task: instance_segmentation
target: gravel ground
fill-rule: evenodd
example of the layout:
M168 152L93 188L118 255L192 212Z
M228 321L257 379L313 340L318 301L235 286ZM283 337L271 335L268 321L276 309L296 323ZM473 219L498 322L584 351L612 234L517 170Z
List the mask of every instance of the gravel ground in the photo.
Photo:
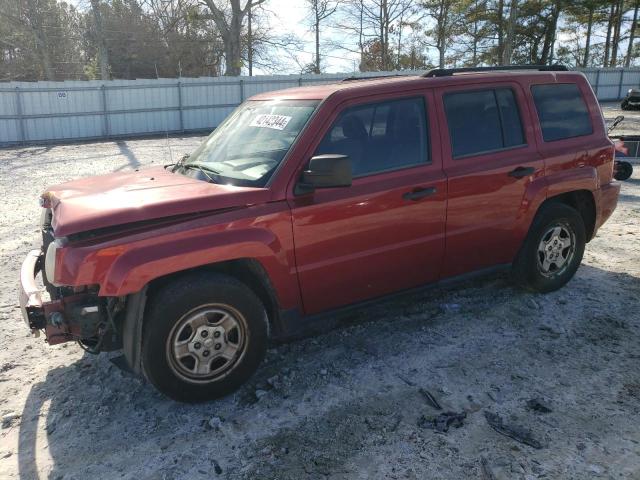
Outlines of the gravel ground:
M20 262L36 236L39 213L36 198L48 185L82 176L169 162L166 139L153 139L0 150L0 319L4 329L0 336L0 479L97 479L326 478L531 479L640 478L640 354L637 347L640 336L640 173L624 183L617 211L587 248L583 265L567 287L548 295L530 295L512 287L504 277L494 277L394 300L361 310L342 327L320 336L270 348L265 364L238 393L219 401L194 406L175 403L157 394L150 385L119 370L109 361L113 355L88 356L73 343L51 347L27 334L16 305L15 287ZM173 159L195 148L201 137L169 138ZM625 131L640 131L640 114L624 114L632 118ZM613 105L605 105L605 115L611 119L618 113ZM453 412L447 432L445 417L435 418L443 412ZM425 392L429 392L443 408L436 409ZM490 428L498 414L503 427Z

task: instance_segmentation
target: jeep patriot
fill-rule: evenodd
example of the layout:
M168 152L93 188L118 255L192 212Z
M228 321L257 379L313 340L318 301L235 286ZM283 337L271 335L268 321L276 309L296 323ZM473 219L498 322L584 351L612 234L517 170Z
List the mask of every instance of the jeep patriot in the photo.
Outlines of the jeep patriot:
M580 265L586 245L615 209L620 187L612 178L614 153L596 97L583 74L558 66L431 70L426 75L361 79L260 94L240 105L193 153L174 164L77 180L52 187L41 196L42 248L29 252L22 265L19 297L24 318L34 335L42 331L50 345L73 340L92 353L122 349L129 367L173 399L201 402L228 394L245 382L263 360L269 339L297 336L310 325L323 325L348 306L426 285L508 267L516 283L535 292L550 292L568 283Z

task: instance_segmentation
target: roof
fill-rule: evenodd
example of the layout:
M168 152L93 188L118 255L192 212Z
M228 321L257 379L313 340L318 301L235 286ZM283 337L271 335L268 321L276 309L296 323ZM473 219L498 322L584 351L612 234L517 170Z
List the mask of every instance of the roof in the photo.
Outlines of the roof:
M580 72L568 71L549 72L545 71L497 71L495 72L477 72L463 73L450 76L434 77L427 78L417 75L397 76L366 78L333 83L292 88L262 93L251 97L251 100L270 100L274 99L289 100L322 100L338 92L348 93L354 97L387 92L403 88L409 89L428 88L469 83L489 83L495 81L516 78L532 78L552 83L559 77L574 76L582 76Z

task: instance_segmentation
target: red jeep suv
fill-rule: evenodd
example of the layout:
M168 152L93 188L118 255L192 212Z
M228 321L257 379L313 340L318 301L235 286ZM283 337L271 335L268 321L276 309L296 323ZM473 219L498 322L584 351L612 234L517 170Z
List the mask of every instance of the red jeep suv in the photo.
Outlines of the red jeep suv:
M550 292L568 283L580 264L586 244L615 209L620 186L612 180L614 147L608 138L599 105L584 75L558 67L524 67L433 70L422 76L350 79L334 84L291 89L258 95L241 105L192 154L171 165L78 180L52 187L41 196L43 248L30 252L22 265L20 299L24 318L34 334L43 329L50 345L72 340L93 353L121 348L130 367L172 398L189 402L210 399L232 392L254 372L264 356L269 338L291 337L312 324L328 322L342 307L425 285L509 266L517 283L536 292Z

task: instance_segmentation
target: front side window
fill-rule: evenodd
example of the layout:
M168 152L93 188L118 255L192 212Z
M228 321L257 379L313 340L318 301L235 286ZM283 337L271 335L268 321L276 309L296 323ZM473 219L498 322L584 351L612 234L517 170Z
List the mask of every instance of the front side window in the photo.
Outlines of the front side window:
M276 101L249 101L242 105L223 122L195 151L184 164L184 171L194 171L201 168L207 177L218 183L246 186L264 186L282 160L309 119L319 102L302 100Z
M350 157L354 177L429 163L425 104L423 98L409 98L400 100L382 102L347 108L341 113L325 136L316 150L315 155L328 154L342 154Z
M548 142L580 136L589 135L593 132L589 111L577 84L547 84L531 86L531 89L542 131L544 141Z
M444 96L444 103L451 143L453 158L459 158L474 155L520 146L525 144L520 115L513 91L509 88L501 88L488 90L450 93Z

